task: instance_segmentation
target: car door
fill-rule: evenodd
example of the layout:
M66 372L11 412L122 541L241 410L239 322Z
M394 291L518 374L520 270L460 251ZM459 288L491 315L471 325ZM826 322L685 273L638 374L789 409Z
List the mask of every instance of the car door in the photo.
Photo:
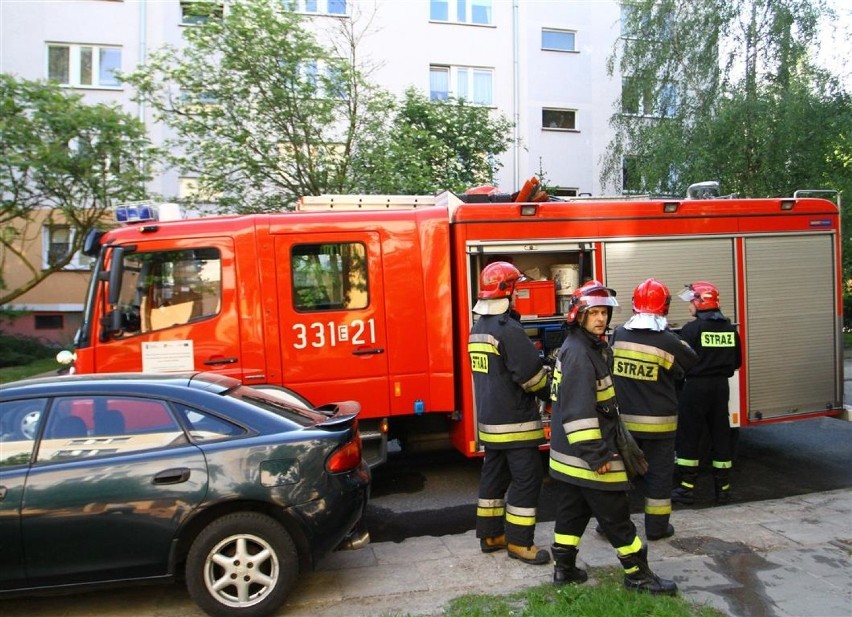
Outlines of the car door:
M34 463L26 481L22 502L21 526L29 584L33 586L167 575L171 545L178 528L204 498L209 479L203 454L189 442L169 406L163 401L138 397L103 396L63 396L52 400Z
M307 397L312 403L320 405L335 400L357 397L363 408L380 413L389 407L388 359L383 286L381 246L377 232L287 234L276 239L276 262L283 265L279 269L278 301L283 362L284 384Z
M20 510L24 492L24 488L35 443L35 437L46 401L44 398L13 401L3 401L0 405L0 590L24 586L26 578L24 563L24 554L20 529Z

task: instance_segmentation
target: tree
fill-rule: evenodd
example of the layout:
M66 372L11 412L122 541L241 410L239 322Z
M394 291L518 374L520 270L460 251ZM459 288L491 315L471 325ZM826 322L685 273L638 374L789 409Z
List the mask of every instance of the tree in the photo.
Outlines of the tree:
M628 190L684 195L688 183L709 179L719 180L724 192L751 196L788 195L801 188L829 188L850 191L850 96L833 76L813 66L810 59L820 19L831 14L821 0L639 0L625 6L622 40L608 63L611 75L617 70L623 77L623 91L611 123L616 132L604 158L601 175L602 183Z
M506 151L510 142L512 123L502 116L492 117L489 109L468 104L463 100L431 101L413 89L408 89L401 102L393 107L394 117L389 124L383 120L371 128L354 152L353 169L357 192L420 194L433 194L438 188L460 192L476 185L493 183L498 166L495 156Z
M199 194L217 202L220 210L233 212L274 211L290 208L300 196L352 192L378 193L393 187L417 188L432 193L461 178L457 169L450 170L449 159L473 173L473 158L485 159L494 140L487 140L477 147L476 140L488 115L465 106L436 105L428 114L418 100L417 120L439 120L455 123L441 154L445 164L429 176L429 158L440 139L441 127L429 126L429 153L403 145L420 146L413 136L428 129L400 125L414 105L410 98L400 107L391 94L369 85L356 49L369 28L356 29L356 19L334 20L331 27L289 11L281 0L247 0L231 4L226 14L185 30L186 45L182 48L166 47L151 55L148 64L122 76L155 111L157 119L168 125L175 135L168 143L173 163L185 174L197 177ZM392 147L397 155L420 160L420 164L392 160L380 149Z
M0 74L0 224L0 272L5 272L14 260L29 273L27 281L10 288L0 279L0 305L6 304L33 288L50 275L68 265L80 249L87 231L99 225L107 210L117 202L141 199L145 196L145 182L150 178L149 169L156 158L141 121L113 106L84 104L80 96L67 93L54 84L19 79L7 74ZM69 232L68 251L53 255L45 268L40 251L32 252L28 249L41 243L41 227L46 224L67 225Z

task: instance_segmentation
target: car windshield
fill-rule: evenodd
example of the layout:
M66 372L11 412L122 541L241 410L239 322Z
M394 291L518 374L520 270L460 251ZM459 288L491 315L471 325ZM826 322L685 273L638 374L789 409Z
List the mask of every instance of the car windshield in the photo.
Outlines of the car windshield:
M305 406L283 399L256 389L241 386L229 391L228 395L276 414L302 426L311 426L328 420L329 416Z

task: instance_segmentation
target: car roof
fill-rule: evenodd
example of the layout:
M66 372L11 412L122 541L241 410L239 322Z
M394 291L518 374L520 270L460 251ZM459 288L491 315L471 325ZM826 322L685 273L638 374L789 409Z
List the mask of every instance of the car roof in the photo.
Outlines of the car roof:
M234 378L208 372L184 372L180 373L113 373L78 375L51 376L17 381L6 384L0 384L0 394L11 397L49 391L53 394L81 392L94 390L105 391L115 388L127 394L129 390L150 393L155 390L163 391L172 387L180 389L189 388L219 394L242 384Z

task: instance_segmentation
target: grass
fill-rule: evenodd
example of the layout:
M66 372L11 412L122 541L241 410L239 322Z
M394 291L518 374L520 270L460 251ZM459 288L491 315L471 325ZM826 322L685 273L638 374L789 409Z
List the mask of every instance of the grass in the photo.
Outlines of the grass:
M590 582L580 585L568 585L557 587L551 584L540 585L509 595L467 595L454 599L443 613L443 617L567 617L611 617L615 616L658 617L724 617L725 613L708 606L698 606L680 597L653 596L648 594L628 591L623 588L621 569L617 567L589 568Z
M0 383L6 383L39 375L49 372L58 370L60 366L54 358L43 358L24 365L13 366L0 368Z

